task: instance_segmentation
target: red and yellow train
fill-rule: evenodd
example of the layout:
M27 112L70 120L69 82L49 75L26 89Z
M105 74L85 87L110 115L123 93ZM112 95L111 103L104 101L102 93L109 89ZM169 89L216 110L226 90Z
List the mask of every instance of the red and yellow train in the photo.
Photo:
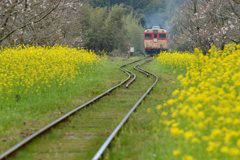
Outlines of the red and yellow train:
M168 37L167 32L166 30L162 29L158 26L153 26L152 29L149 29L145 30L144 35L144 41L145 49L145 53L149 55L159 54L162 51L168 51L169 45L169 41Z

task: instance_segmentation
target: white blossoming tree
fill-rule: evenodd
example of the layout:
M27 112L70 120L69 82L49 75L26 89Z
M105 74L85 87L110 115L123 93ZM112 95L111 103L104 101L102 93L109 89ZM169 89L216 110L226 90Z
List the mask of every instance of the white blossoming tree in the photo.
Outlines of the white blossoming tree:
M185 38L191 48L200 47L205 56L211 46L216 45L220 49L224 49L224 44L231 42L240 43L240 2L237 0L188 0L183 4L179 8L175 9L175 23L173 29L178 32L181 36Z
M75 15L82 6L86 0L1 0L0 7L0 45L5 46L16 44L31 44L29 45L37 44L41 45L46 44L48 41L50 45L54 45L56 43L69 44L69 40L66 39L70 36L74 36L73 37L70 44L74 44L75 41L81 42L81 32L80 25L78 22L80 17Z

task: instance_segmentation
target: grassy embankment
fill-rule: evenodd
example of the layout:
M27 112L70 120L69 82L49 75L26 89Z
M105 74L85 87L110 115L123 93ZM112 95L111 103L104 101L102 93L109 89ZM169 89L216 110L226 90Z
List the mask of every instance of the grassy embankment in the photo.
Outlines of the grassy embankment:
M239 117L240 110L239 97L239 50L235 50L234 44L226 47L225 51L218 51L214 48L210 51L212 55L203 57L199 51L195 50L194 54L163 54L158 57L158 63L156 60L150 64L146 64L143 68L157 74L160 78L159 82L143 104L140 106L115 142L115 144L108 154L106 158L113 159L184 159L188 160L199 159L239 159L240 152L239 151L240 146ZM113 62L107 61L101 63L102 69L89 75L82 87L83 92L76 89L76 83L72 87L68 86L64 94L71 98L67 100L66 105L62 105L64 101L61 96L58 100L58 106L68 106L57 110L60 116L60 111L66 111L73 107L73 100L78 98L81 95L84 100L89 99L104 91L100 89L104 75L108 77L109 82L118 83L120 77L110 76L110 66L116 67L122 64L123 59L119 59ZM20 127L23 126L20 136L25 136L29 130L33 123L31 122L22 121L18 122ZM15 97L7 104L20 104L24 99ZM1 140L5 145L12 141L5 137ZM56 98L56 92L52 94L53 98L51 98L49 93L45 96L50 100ZM88 87L93 87L90 94L87 90L83 90ZM40 117L47 113L53 114L52 109L39 116ZM38 126L46 122L39 122L34 126ZM58 115L53 118L48 115L49 119L55 119ZM76 93L76 97L74 99L72 93ZM89 80L91 77L95 77L93 81ZM112 86L105 86L106 89ZM176 78L180 74L184 75ZM67 91L70 87L72 91ZM54 103L50 103L49 108ZM13 113L11 117L16 117ZM86 93L90 95L86 97ZM10 106L5 110L9 110ZM10 133L8 129L6 133Z
M69 118L67 122L60 125L52 130L51 133L35 141L30 145L28 146L26 150L20 152L17 159L65 159L91 159L109 135L133 106L153 83L155 79L152 77L148 78L143 74L133 70L133 66L137 64L133 64L123 68L133 71L137 76L137 80L127 89L124 85L116 90L96 103L82 110L73 116ZM140 58L141 57L135 57L127 60L123 59L115 58L102 63L102 67L103 71L99 74L104 74L108 81L117 84L128 76L122 72L117 68L121 65ZM78 99L74 99L75 102L82 99L79 97ZM115 85L112 84L109 88ZM103 76L101 80L104 80Z
M83 102L89 100L96 95L108 88L105 83L101 81L103 77L98 75L102 70L102 60L93 53L82 50L78 50L60 46L51 47L30 47L22 49L22 47L15 49L5 49L0 52L0 75L1 79L0 86L0 91L1 95L0 100L0 152L4 151L40 128L76 107L77 104L73 104L72 100L80 96L84 95L81 100ZM92 90L89 93L88 89Z
M168 68L169 74L171 67L185 70L187 74L178 76L180 87L172 92L173 98L164 102L159 100L153 105L145 104L141 106L147 110L141 114L139 110L130 121L134 122L127 125L116 141L114 148L110 150L106 158L113 159L167 159L200 160L207 159L218 160L231 159L236 160L240 158L240 122L239 118L240 114L240 62L239 58L240 54L240 45L230 44L226 46L224 51L218 51L213 47L210 51L210 56L204 56L196 48L194 54L181 54L177 53L167 54L162 54L156 59L160 62L159 68ZM152 95L161 99L162 97L153 91ZM140 130L144 123L147 127L143 130ZM147 118L147 115L152 118Z
M1 122L1 143L1 152L12 146L32 133L65 113L89 100L110 88L126 78L118 69L119 66L128 62L138 59L138 57L126 60L124 59L117 59L105 61L98 58L93 54L88 54L85 50L77 51L73 49L59 47L51 48L38 48L5 50L1 55L1 70L3 74L1 76L5 77L5 81L2 82L1 91L1 103L3 104L1 108L2 116L0 120ZM54 133L48 137L55 139L59 135ZM130 105L131 107L140 96L136 94L136 97ZM28 159L30 155L26 154L23 154L23 158ZM136 89L143 88L138 84ZM90 157L95 152L91 151ZM142 78L146 79L142 74Z
M184 74L184 71L180 69L178 70L172 69L172 67L165 67L159 64L156 59L153 62L146 64L140 67L155 74L159 77L159 81L147 97L143 102L137 109L130 118L128 122L120 133L118 138L114 142L113 146L108 152L105 159L117 160L126 159L140 159L144 160L149 159L160 159L160 155L164 155L168 152L172 152L169 149L170 146L175 146L171 139L167 140L163 137L168 133L163 132L163 128L159 127L155 127L154 124L158 124L161 114L156 108L159 104L163 104L173 97L172 92L176 89L180 87L180 83L177 79L178 74ZM170 112L170 108L167 107L162 110L168 113ZM163 133L163 135L159 135L159 133Z

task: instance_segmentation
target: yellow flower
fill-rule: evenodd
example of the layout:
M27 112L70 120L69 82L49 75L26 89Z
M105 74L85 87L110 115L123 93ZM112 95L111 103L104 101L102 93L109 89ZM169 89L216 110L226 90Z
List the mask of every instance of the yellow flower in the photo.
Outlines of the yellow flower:
M181 158L184 160L193 160L195 159L191 156L189 155L185 155Z
M178 156L180 154L180 150L178 149L177 149L173 151L173 155L176 156Z
M175 136L176 136L182 133L184 131L182 131L178 128L176 127L172 127L174 128L170 128L172 129L170 130L172 135Z
M200 143L200 140L195 137L191 139L191 143Z
M237 145L240 149L240 139L238 139L237 141Z
M236 156L234 155L239 155L240 153L239 149L235 148L230 148L230 152L229 150L230 154L231 155Z
M183 75L180 75L176 78L179 80L181 80L183 77Z
M222 133L223 132L219 129L213 129L210 136L212 139L219 137Z
M166 120L170 117L161 117L165 123L166 130L170 130L171 136L177 136L174 138L179 145L180 148L187 148L196 152L197 146L193 144L193 147L189 147L189 143L185 142L190 139L190 143L205 143L208 144L204 151L201 151L205 159L218 159L220 155L218 152L228 155L236 159L240 154L240 132L239 130L240 122L239 118L240 114L240 97L239 93L240 85L240 73L239 69L240 61L240 50L235 50L240 46L233 43L226 45L223 51L218 50L214 45L210 51L212 56L203 56L202 52L199 48L194 49L194 54L187 52L182 53L176 52L169 54L164 53L157 56L157 61L161 63L161 65L167 68L174 66L174 70L184 70L185 72L184 76L180 74L177 79L181 82L179 89L176 89L172 94L176 99L167 101L168 102L162 106L169 106L170 104L171 117L178 125L174 126L170 120ZM182 150L182 155L187 154L187 151ZM175 135L183 134L184 139L180 136ZM183 155L183 159L187 157Z
M227 146L223 146L223 148L222 146L220 150L221 152L222 153L228 153L229 152L229 148Z
M203 135L202 140L207 141L209 140L209 137L205 136L204 137Z
M167 102L168 105L172 105L175 101L176 100L171 99L170 98Z
M213 147L212 146L208 146L207 148L207 152L212 152L213 151Z
M178 94L179 92L179 90L175 90L172 94L174 96Z
M85 50L78 50L74 48L65 47L58 45L52 47L28 46L27 47L23 45L24 46L18 46L14 48L6 48L0 51L0 71L2 80L0 84L0 91L6 99L12 97L20 91L20 95L24 94L32 96L36 95L40 95L48 89L44 88L51 88L54 86L60 86L63 84L73 84L76 78L83 78L80 70L88 74L96 69L93 65L98 63L99 65L100 59L94 52ZM2 90L6 90L5 94Z
M173 122L172 127L176 127L180 124L178 123L174 123Z
M163 112L162 111L161 116L167 116L169 114L167 112Z
M146 110L149 114L151 112L151 108L147 108Z
M189 139L193 137L194 135L193 131L188 131L184 133L184 135L185 139Z
M162 108L162 105L157 105L156 109L159 110Z

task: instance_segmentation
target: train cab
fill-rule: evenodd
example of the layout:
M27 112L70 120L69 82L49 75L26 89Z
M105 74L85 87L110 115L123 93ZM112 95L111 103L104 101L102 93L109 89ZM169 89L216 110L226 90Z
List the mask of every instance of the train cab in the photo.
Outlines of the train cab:
M145 30L144 35L144 42L145 50L146 54L151 55L155 54L159 54L162 51L168 51L169 46L169 42L166 30L162 29L158 26L153 26L152 29L149 29Z

